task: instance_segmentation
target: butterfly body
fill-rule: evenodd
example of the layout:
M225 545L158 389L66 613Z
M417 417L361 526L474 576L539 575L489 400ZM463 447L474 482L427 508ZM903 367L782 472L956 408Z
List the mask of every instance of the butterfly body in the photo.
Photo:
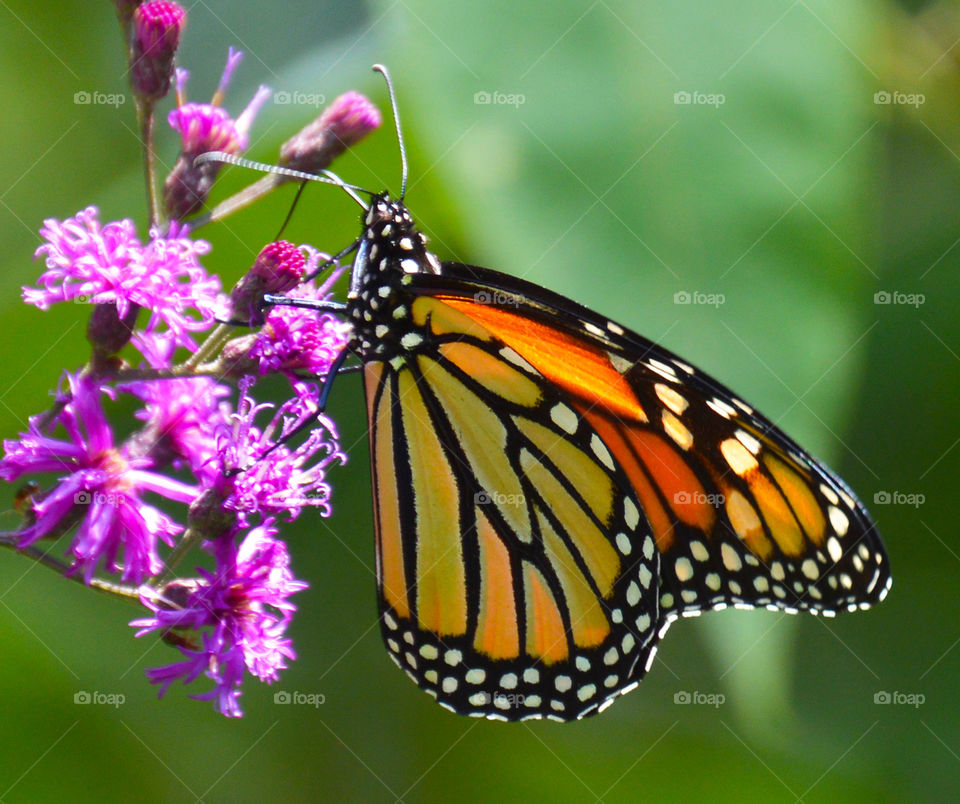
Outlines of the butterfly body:
M376 195L367 208L346 311L354 326L351 348L363 363L369 421L377 544L377 580L383 636L392 658L418 685L452 711L495 719L574 719L600 711L638 683L653 662L658 640L676 617L731 606L825 613L866 607L882 599L890 585L886 556L868 514L841 480L718 382L641 336L555 293L488 269L437 260L402 203Z

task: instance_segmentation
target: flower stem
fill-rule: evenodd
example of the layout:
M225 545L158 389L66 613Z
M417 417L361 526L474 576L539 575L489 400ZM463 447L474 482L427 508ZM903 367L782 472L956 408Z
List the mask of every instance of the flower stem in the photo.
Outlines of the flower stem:
M179 542L167 558L165 568L157 575L150 579L149 584L155 588L162 588L165 583L172 579L174 571L184 557L195 545L200 539L202 535L198 531L188 528L184 533Z
M207 224L221 221L269 194L277 187L289 180L285 177L274 174L268 174L220 203L210 211L190 220L191 231L195 231L200 227Z
M198 349L183 365L184 372L192 372L207 358L222 347L230 338L234 334L235 328L225 324L219 324L211 333Z
M21 548L17 547L15 538L8 535L0 535L0 546L8 547L19 553L56 572L65 578L113 596L138 602L141 595L141 588L94 578L87 584L81 574L69 574L70 566L54 557L33 546Z
M139 100L137 104L138 115L141 126L145 179L146 185L150 227L154 227L160 224L160 206L156 182L156 170L154 154L154 103L150 100Z

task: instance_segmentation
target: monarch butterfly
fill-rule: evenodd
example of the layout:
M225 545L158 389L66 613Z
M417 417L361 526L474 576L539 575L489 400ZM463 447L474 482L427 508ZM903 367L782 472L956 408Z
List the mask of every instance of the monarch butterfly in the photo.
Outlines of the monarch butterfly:
M392 660L420 687L451 711L500 720L547 718L564 721L598 713L636 686L652 664L659 640L677 617L730 606L825 614L868 607L884 598L892 583L884 547L865 508L836 475L719 382L642 336L544 288L492 270L436 259L403 203L378 193L365 206L346 306L305 300L301 306L341 309L354 326L349 349L362 363L369 426L376 541L376 573L382 634ZM296 303L279 296L268 302Z

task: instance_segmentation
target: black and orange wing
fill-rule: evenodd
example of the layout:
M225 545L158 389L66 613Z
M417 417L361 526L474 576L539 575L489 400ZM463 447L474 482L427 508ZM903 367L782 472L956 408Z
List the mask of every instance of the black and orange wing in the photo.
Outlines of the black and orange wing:
M416 683L453 711L504 719L546 716L564 720L596 712L636 685L651 664L657 641L674 617L732 605L820 613L867 607L885 596L890 580L884 549L864 508L837 476L720 384L644 338L542 288L483 268L445 263L440 273L405 277L410 313L388 335L400 348L389 361L365 361L377 526L378 577L384 636L393 658Z
M889 589L890 577L884 548L869 514L842 480L720 383L645 338L545 289L490 270L445 263L443 277L421 277L418 285L495 334L566 394L568 403L604 442L639 500L661 556L661 619L732 605L825 613L868 607L881 599Z
M551 717L565 721L592 712L636 684L652 661L658 618L658 553L629 482L591 426L566 403L567 394L485 327L441 300L420 295L409 304L412 327L396 336L409 345L403 357L364 363L370 423L377 540L377 572L383 634L392 658L420 686L453 711L502 719Z

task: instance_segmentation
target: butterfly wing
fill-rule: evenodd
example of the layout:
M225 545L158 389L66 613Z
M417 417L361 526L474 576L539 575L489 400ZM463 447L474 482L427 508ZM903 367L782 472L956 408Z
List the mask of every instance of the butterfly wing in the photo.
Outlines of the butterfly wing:
M561 296L495 271L435 260L404 207L377 197L370 206L351 286L356 351L363 361L370 427L377 544L377 573L383 636L393 659L420 686L451 711L508 720L543 716L565 720L598 712L637 684L651 664L658 639L676 616L732 605L825 613L868 606L884 597L891 583L884 549L866 511L840 479L720 384L651 342Z
M832 614L839 610L865 608L885 597L891 582L885 550L865 507L835 474L720 383L650 341L555 293L488 269L445 262L443 277L423 277L417 289L434 295L499 336L568 396L568 404L590 425L628 476L660 553L661 619L733 605Z
M566 720L592 712L639 681L651 661L658 619L657 594L658 554L630 483L586 421L564 402L565 394L493 334L443 302L424 296L413 301L412 314L422 338L405 361L368 361L364 367L370 424L377 541L377 573L383 634L392 658L421 687L452 711L501 719L544 717Z

